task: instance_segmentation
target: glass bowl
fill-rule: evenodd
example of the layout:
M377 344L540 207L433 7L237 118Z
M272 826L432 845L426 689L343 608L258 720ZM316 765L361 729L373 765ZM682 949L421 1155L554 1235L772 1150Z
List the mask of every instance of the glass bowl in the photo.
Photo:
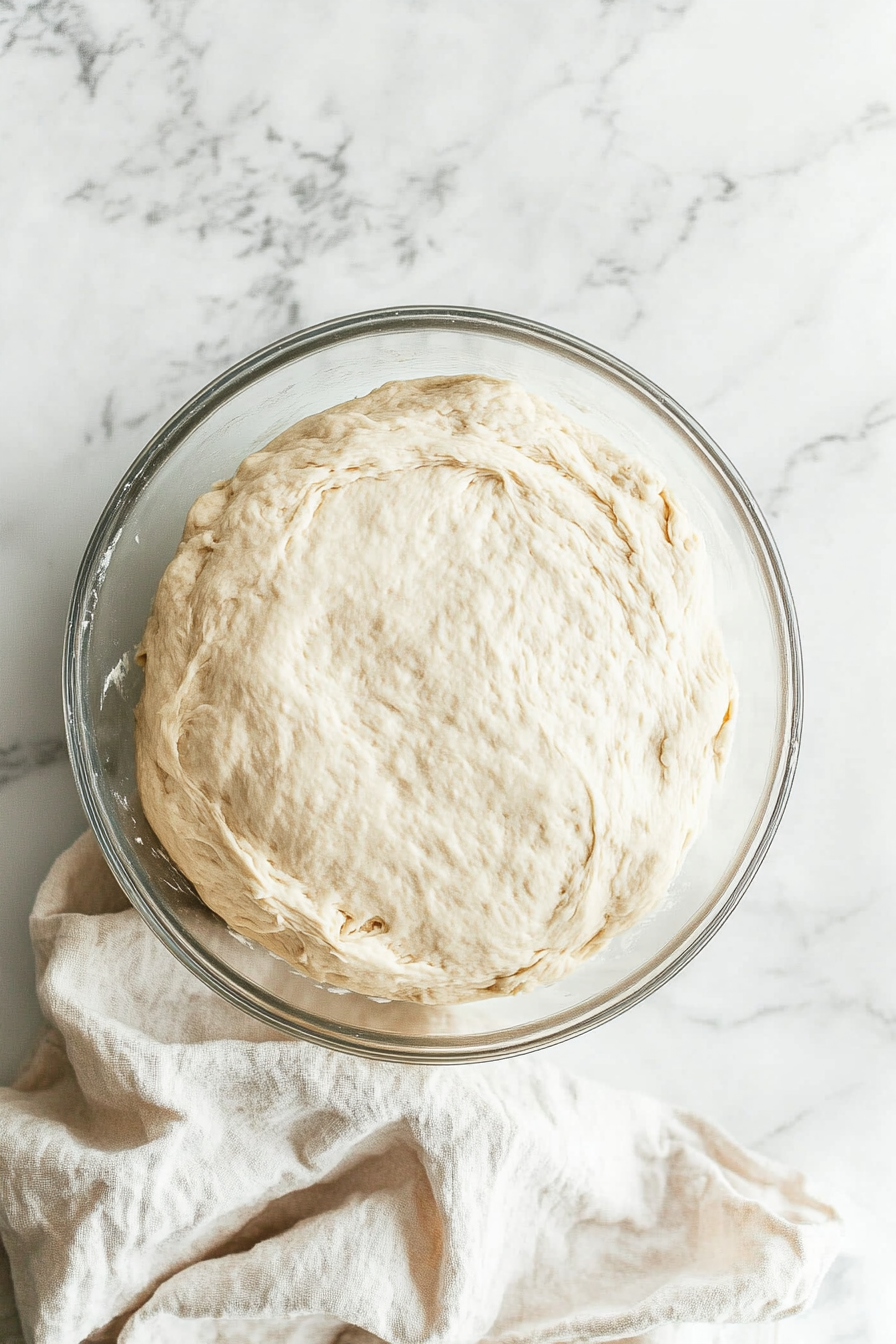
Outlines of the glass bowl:
M69 748L83 805L109 865L134 906L174 955L210 988L273 1028L338 1050L406 1062L453 1063L499 1058L559 1042L611 1019L662 985L703 947L734 908L757 871L782 815L796 766L801 718L801 663L796 619L786 578L767 524L739 475L697 423L663 391L612 356L559 331L507 314L443 307L387 309L340 319L291 335L250 356L211 382L161 428L121 481L101 516L79 570L72 599L64 657L64 691ZM561 981L516 996L449 1008L381 1001L317 985L265 950L238 937L198 899L190 883L168 857L143 815L135 779L133 712L143 680L134 658L160 576L175 552L189 507L214 481L230 476L242 459L302 417L367 392L390 379L472 373L515 379L663 473L705 538L714 577L716 610L741 693L733 749L706 826L659 908Z

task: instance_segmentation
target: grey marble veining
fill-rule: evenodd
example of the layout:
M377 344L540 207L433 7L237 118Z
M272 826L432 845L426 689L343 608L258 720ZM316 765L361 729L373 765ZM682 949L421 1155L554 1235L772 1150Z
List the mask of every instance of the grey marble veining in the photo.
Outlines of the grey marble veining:
M0 442L0 980L0 1068L10 1077L37 1024L25 921L37 880L83 823L64 753L58 669L65 615L78 561L106 498L152 432L193 392L237 358L292 329L359 309L418 302L469 304L520 313L569 329L635 364L696 414L740 470L771 520L797 599L806 660L806 718L800 772L781 832L745 901L699 958L648 1002L555 1056L610 1083L652 1091L710 1116L767 1154L802 1170L845 1214L848 1243L812 1314L770 1328L701 1327L675 1335L675 1344L891 1344L896 1326L893 1119L896 1114L896 982L892 976L896 727L888 709L896 668L891 576L896 572L896 390L893 379L896 289L891 227L896 200L895 9L883 0L837 6L801 0L720 6L708 0L569 0L552 7L538 1L270 0L1 0L0 21L2 435Z
M12 783L30 772L67 758L65 739L61 735L24 742L16 742L0 747L0 788Z

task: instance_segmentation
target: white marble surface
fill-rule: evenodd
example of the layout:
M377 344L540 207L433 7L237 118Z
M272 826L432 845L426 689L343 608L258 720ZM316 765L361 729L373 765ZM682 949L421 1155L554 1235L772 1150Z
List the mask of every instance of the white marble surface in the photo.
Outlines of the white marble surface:
M413 301L504 308L561 326L622 356L667 388L704 423L743 472L770 517L790 575L802 623L807 673L805 742L794 797L770 857L739 910L697 961L647 1003L554 1056L612 1083L649 1090L714 1117L749 1145L806 1170L846 1217L847 1248L810 1315L766 1330L707 1327L687 1335L698 1344L891 1344L896 1334L896 1191L895 718L888 707L896 674L891 588L896 565L896 280L892 216L896 204L895 9L887 0L766 0L724 5L708 0L452 0L258 0L3 0L0 4L2 486L0 490L0 1070L9 1079L38 1024L25 917L38 881L55 855L83 826L63 748L58 668L64 616L78 558L107 495L153 429L211 375L280 333L349 311Z

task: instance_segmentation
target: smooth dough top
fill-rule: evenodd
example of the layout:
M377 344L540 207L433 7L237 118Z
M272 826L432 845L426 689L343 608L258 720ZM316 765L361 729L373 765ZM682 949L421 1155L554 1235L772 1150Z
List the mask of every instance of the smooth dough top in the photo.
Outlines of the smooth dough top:
M162 578L141 649L146 684L137 713L137 780L149 822L206 903L235 928L320 981L385 998L447 1004L514 992L555 980L658 903L701 825L730 734L734 684L713 616L709 567L702 542L654 473L515 384L473 376L396 382L295 424L195 502L177 553Z

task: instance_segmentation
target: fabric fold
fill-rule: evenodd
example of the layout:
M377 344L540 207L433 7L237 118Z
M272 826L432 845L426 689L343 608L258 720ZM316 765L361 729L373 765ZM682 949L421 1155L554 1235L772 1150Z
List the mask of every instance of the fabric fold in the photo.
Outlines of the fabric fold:
M88 834L57 861L38 895L32 920L39 993L49 1030L17 1086L0 1090L0 1225L26 1335L38 1344L204 1342L450 1344L554 1344L638 1337L671 1322L771 1322L809 1305L840 1243L836 1213L807 1193L802 1176L746 1151L709 1123L651 1100L562 1075L542 1059L445 1069L371 1063L277 1036L200 985L154 938L117 886Z

